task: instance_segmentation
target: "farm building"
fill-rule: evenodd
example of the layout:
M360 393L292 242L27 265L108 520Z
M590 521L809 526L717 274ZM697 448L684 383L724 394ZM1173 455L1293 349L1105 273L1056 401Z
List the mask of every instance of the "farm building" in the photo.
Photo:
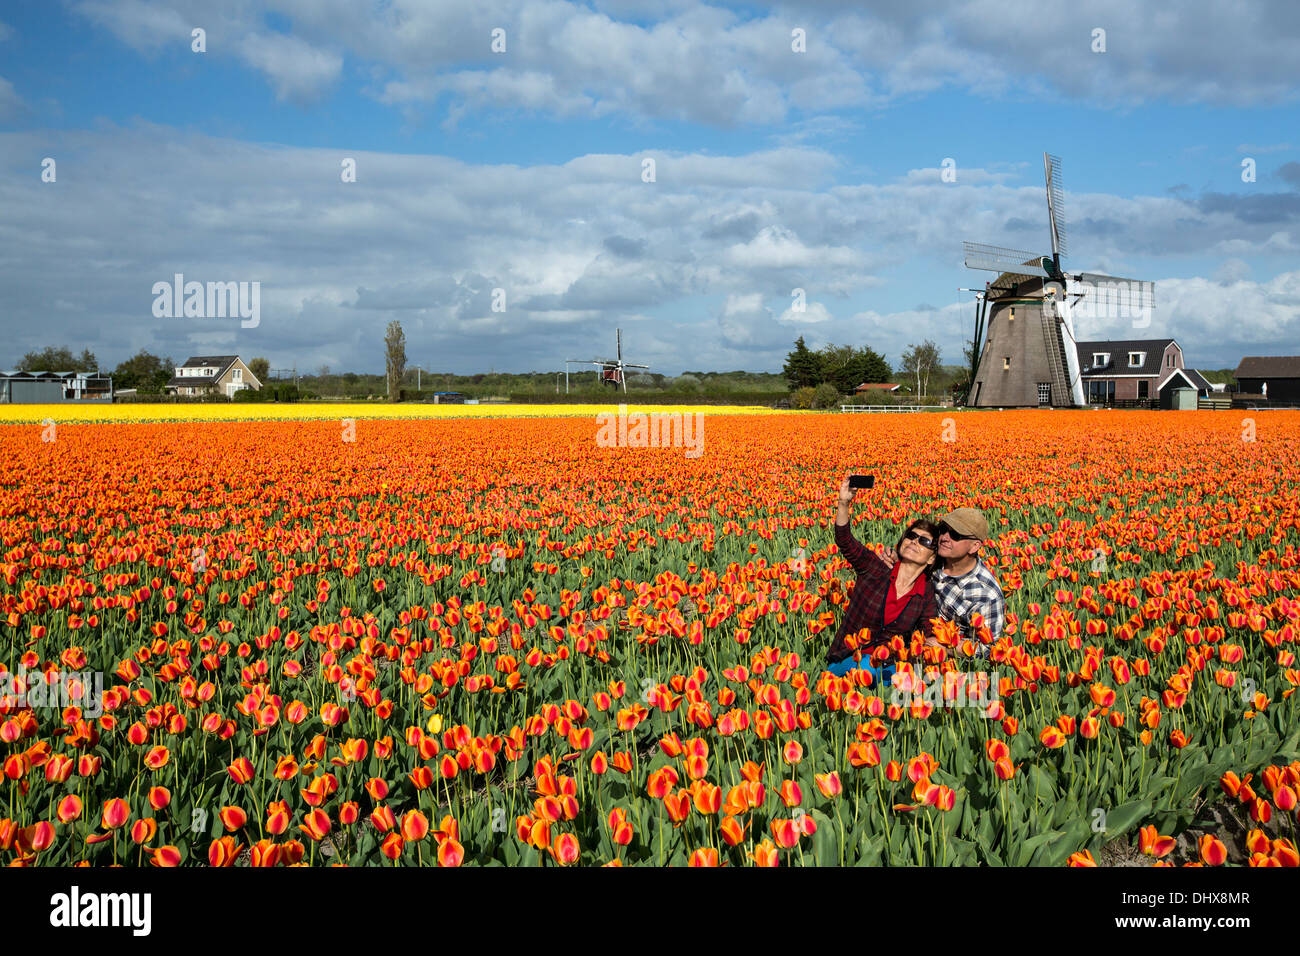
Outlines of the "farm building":
M1256 396L1270 404L1300 404L1300 356L1250 356L1243 357L1235 373L1239 392L1245 395Z
M113 402L112 377L96 372L61 372L35 371L0 373L0 404L54 404L98 401Z
M175 370L175 375L166 383L165 390L170 393L183 396L197 396L215 393L231 397L238 391L247 388L261 390L262 384L237 355L220 356L193 356Z
M876 391L888 393L895 393L899 392L901 388L900 384L882 383L864 383L857 386L854 391L857 393Z

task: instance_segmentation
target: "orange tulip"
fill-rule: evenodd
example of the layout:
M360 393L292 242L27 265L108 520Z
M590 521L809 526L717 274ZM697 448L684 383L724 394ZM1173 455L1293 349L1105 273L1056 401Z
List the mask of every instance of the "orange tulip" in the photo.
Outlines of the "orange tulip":
M1281 866L1293 868L1300 867L1300 853L1295 845L1291 840L1284 838L1279 838L1272 841L1272 856Z
M240 852L241 847L232 836L224 836L211 842L208 855L210 865L214 867L230 867L234 866Z
M60 822L65 824L79 818L83 811L83 803L80 797L75 794L69 794L60 800L57 811L57 815Z
M132 841L138 845L142 845L151 842L157 831L157 822L152 818L140 818L132 826L130 833Z
M802 831L792 819L785 819L779 818L771 821L769 826L777 846L788 849L793 847L797 844Z
M464 848L455 838L448 838L439 843L437 853L438 864L442 867L459 867L464 859Z
M1139 832L1139 841L1140 851L1144 854L1160 858L1168 855L1175 847L1176 841L1173 837L1158 835L1155 827L1149 825L1141 828Z
M274 867L280 860L280 847L271 840L263 839L254 844L250 848L250 857L249 866L257 868L265 868Z
M725 817L719 827L723 840L730 846L735 846L743 842L745 828L732 816Z
M126 801L119 798L111 798L104 804L101 823L104 828L109 830L116 829L126 824L130 817L130 811Z
M576 836L571 833L564 833L557 836L550 851L555 861L561 865L571 865L577 863L580 855L579 843Z
M756 865L760 867L777 867L780 862L778 848L766 839L754 847L752 855Z
M1203 834L1198 843L1198 849L1201 862L1210 866L1222 865L1226 861L1227 853L1225 845L1219 840L1210 834Z
M403 851L405 841L399 832L395 831L387 834L381 843L380 848L382 855L392 861L396 861L401 855Z
M842 791L842 785L837 771L824 774L815 774L814 777L815 782L823 796L830 798L838 796Z
M1052 726L1044 729L1040 735L1040 741L1046 747L1053 749L1057 749L1063 747L1066 742L1066 736L1058 727Z
M315 809L306 814L299 828L313 840L318 842L328 835L331 829L331 822L329 817L323 810Z
M229 806L221 808L219 816L225 829L232 832L240 829L247 823L247 814L241 808L234 806Z
M164 845L149 852L152 865L158 867L178 867L181 862L181 855L179 849L173 845Z
M410 810L403 816L401 830L404 840L411 843L422 841L427 836L429 829L429 821L419 810Z
M266 807L267 821L265 828L266 832L277 836L282 834L289 828L292 818L287 801L275 801Z
M1268 823L1272 817L1272 808L1270 802L1262 798L1256 798L1251 802L1250 811L1251 820L1261 823Z
M20 831L18 835L18 843L35 854L41 852L53 844L55 837L55 829L49 821L41 821Z
M1272 845L1270 840L1263 830L1259 829L1253 829L1248 832L1246 839L1246 846L1253 853L1260 853L1269 854L1272 850Z
M1297 793L1290 785L1279 785L1274 793L1274 802L1279 810L1287 812L1293 811L1297 805Z

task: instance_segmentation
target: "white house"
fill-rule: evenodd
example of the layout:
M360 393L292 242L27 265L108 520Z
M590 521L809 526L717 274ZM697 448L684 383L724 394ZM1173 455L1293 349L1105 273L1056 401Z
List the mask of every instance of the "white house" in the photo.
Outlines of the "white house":
M195 396L216 392L231 398L237 391L247 388L260 390L262 384L237 355L191 357L182 365L177 367L174 375L165 386L166 392L186 396Z

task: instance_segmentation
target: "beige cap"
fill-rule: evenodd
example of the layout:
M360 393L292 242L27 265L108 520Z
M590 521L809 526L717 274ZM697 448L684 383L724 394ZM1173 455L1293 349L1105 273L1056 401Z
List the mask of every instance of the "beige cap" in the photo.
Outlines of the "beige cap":
M956 509L940 519L940 524L946 524L960 534L974 536L981 542L987 540L988 534L988 528L986 520L982 512L976 509L967 507Z

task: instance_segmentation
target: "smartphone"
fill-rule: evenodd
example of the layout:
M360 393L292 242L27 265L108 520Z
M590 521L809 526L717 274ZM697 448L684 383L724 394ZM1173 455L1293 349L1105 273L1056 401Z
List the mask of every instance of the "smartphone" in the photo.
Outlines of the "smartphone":
M871 489L874 485L874 475L849 475L849 489Z

